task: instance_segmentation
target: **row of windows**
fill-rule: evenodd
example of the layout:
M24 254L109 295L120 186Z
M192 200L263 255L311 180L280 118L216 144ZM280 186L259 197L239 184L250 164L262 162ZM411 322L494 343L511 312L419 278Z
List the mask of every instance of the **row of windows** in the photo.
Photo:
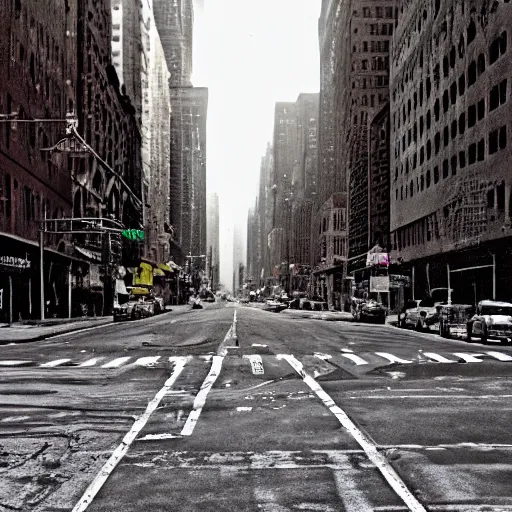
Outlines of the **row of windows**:
M374 11L369 7L363 7L362 13L364 18L373 18L371 17L380 18L387 18L392 19L394 16L393 7L385 7L377 6ZM398 13L398 9L395 9L396 16Z
M414 197L414 192L420 192L439 182L441 177L440 170L442 173L442 178L446 179L451 175L456 175L458 169L462 169L469 165L485 160L485 140L481 139L478 143L473 143L469 145L467 156L465 151L459 151L457 155L453 155L450 160L444 158L441 169L435 165L432 175L430 170L416 178L416 185L413 179L405 186L395 188L395 200L402 200ZM492 155L506 148L508 143L507 130L507 126L505 125L488 133L488 156Z
M366 59L361 60L359 65L359 69L363 70L382 71L389 71L389 57L374 57L370 60ZM353 71L356 67L355 61L352 66Z
M387 87L389 84L389 75L377 75L379 76L367 77L362 77L352 82L352 89L359 88L363 89L374 88Z
M407 109L405 103L402 107L402 116L394 112L393 120L395 125L399 129L402 123L411 122L411 113L418 108L418 102L420 107L423 107L424 90L423 81L421 81L418 88L419 94L415 91L412 97L407 100ZM466 75L464 72L457 80L453 81L450 87L444 91L442 98L443 106L443 112L447 112L450 106L455 104L457 99L457 95L462 96L466 90ZM476 61L474 60L469 64L467 72L467 89L477 82L477 77L481 75L485 72L486 66L485 57L483 53L478 56ZM431 81L429 76L426 80L425 92L427 100L431 97ZM501 36L500 41L506 41L506 31ZM439 110L439 99L437 99L434 108ZM436 77L436 70L438 66L434 70L434 77ZM504 47L506 51L506 42Z
M425 129L430 130L432 121L429 109L426 114L425 121L422 115L419 119L419 131L417 122L413 126L403 133L400 146L400 141L398 141L395 147L395 158L399 158L402 152L412 144L417 142L418 136L422 137ZM490 113L507 102L508 79L504 79L490 89L487 105ZM446 125L443 131L443 138L444 146L448 145L451 136L452 141L458 134L461 135L466 131L466 113L461 113L458 120L453 120L450 128ZM484 97L476 103L469 106L467 113L467 129L471 128L476 125L476 122L484 119L486 107ZM435 121L440 121L440 103L438 98L434 105L434 117ZM440 132L437 132L434 138L436 155L439 151L441 136ZM431 142L427 141L427 159L429 158Z
M390 48L390 40L383 40L375 41L371 41L362 41L360 45L360 52L365 53L371 52L372 53L377 53L379 52L388 53ZM357 53L358 50L356 45L353 45L353 53Z

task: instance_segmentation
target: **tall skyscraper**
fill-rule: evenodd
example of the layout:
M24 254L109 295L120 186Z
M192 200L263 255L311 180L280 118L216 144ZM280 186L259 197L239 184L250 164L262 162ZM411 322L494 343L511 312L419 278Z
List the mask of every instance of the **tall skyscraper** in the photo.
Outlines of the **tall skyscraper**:
M215 291L217 288L220 281L220 248L219 215L219 196L215 193L209 193L207 200L207 263L208 261L207 271L211 284L211 289Z
M170 182L170 221L173 227L175 239L183 254L201 255L206 253L206 129L208 98L208 88L193 88L191 82L192 64L193 0L154 0L155 17L171 77L170 82L171 108L171 159Z
M240 272L245 268L246 254L246 236L245 238L246 227L235 223L233 234L233 269L234 273L233 294L237 295L243 285L243 280L239 277L244 274Z

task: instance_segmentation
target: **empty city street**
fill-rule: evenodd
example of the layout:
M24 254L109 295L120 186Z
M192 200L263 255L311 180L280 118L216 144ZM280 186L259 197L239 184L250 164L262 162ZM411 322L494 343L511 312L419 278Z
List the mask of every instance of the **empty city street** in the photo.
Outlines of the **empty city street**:
M512 350L505 345L472 343L380 325L301 319L234 303L218 302L196 311L187 307L137 322L118 323L32 343L3 346L0 361L0 510L42 511L219 511L377 511L426 510L439 511L512 510L509 455L512 445L509 423L512 394Z

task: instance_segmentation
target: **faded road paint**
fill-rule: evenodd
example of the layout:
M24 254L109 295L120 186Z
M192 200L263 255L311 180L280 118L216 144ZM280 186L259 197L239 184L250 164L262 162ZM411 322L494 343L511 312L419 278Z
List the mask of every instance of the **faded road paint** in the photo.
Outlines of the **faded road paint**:
M189 415L185 424L181 432L181 436L188 436L192 434L206 401L207 396L217 378L219 376L224 358L224 356L214 356L210 371L203 383L200 390L195 399L193 405L193 409Z
M368 362L360 357L356 355L347 353L343 353L345 354L341 354L341 356L346 358L350 360L356 364L357 365L363 365L368 364Z
M375 352L376 355L389 360L390 363L395 363L408 364L413 362L414 361L402 359L398 357L388 353L382 352Z
M187 363L190 359L189 357L175 358L176 363L172 374L148 405L145 412L135 421L131 429L125 436L122 441L88 487L78 502L72 510L72 512L82 512L86 510L117 465L122 459L127 452L130 446L147 422L149 418L166 394L176 381Z
M249 359L251 366L253 375L262 375L264 374L264 370L262 358L260 355L244 355L243 357L247 359Z
M426 512L426 510L411 492L383 455L377 450L377 446L356 426L348 416L332 399L314 379L304 371L303 366L295 357L288 355L278 355L277 357L281 359L285 359L290 365L303 379L306 384L314 391L324 404L336 417L340 423L354 438L363 449L368 457L375 465L392 488L396 493L404 502L411 512Z

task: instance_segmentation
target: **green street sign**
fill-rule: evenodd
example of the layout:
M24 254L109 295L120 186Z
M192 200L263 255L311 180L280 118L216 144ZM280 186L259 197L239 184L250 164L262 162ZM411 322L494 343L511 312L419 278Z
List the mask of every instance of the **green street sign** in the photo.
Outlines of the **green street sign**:
M121 234L128 239L134 241L143 241L145 237L145 235L144 231L136 229L125 229L127 230L123 230Z

